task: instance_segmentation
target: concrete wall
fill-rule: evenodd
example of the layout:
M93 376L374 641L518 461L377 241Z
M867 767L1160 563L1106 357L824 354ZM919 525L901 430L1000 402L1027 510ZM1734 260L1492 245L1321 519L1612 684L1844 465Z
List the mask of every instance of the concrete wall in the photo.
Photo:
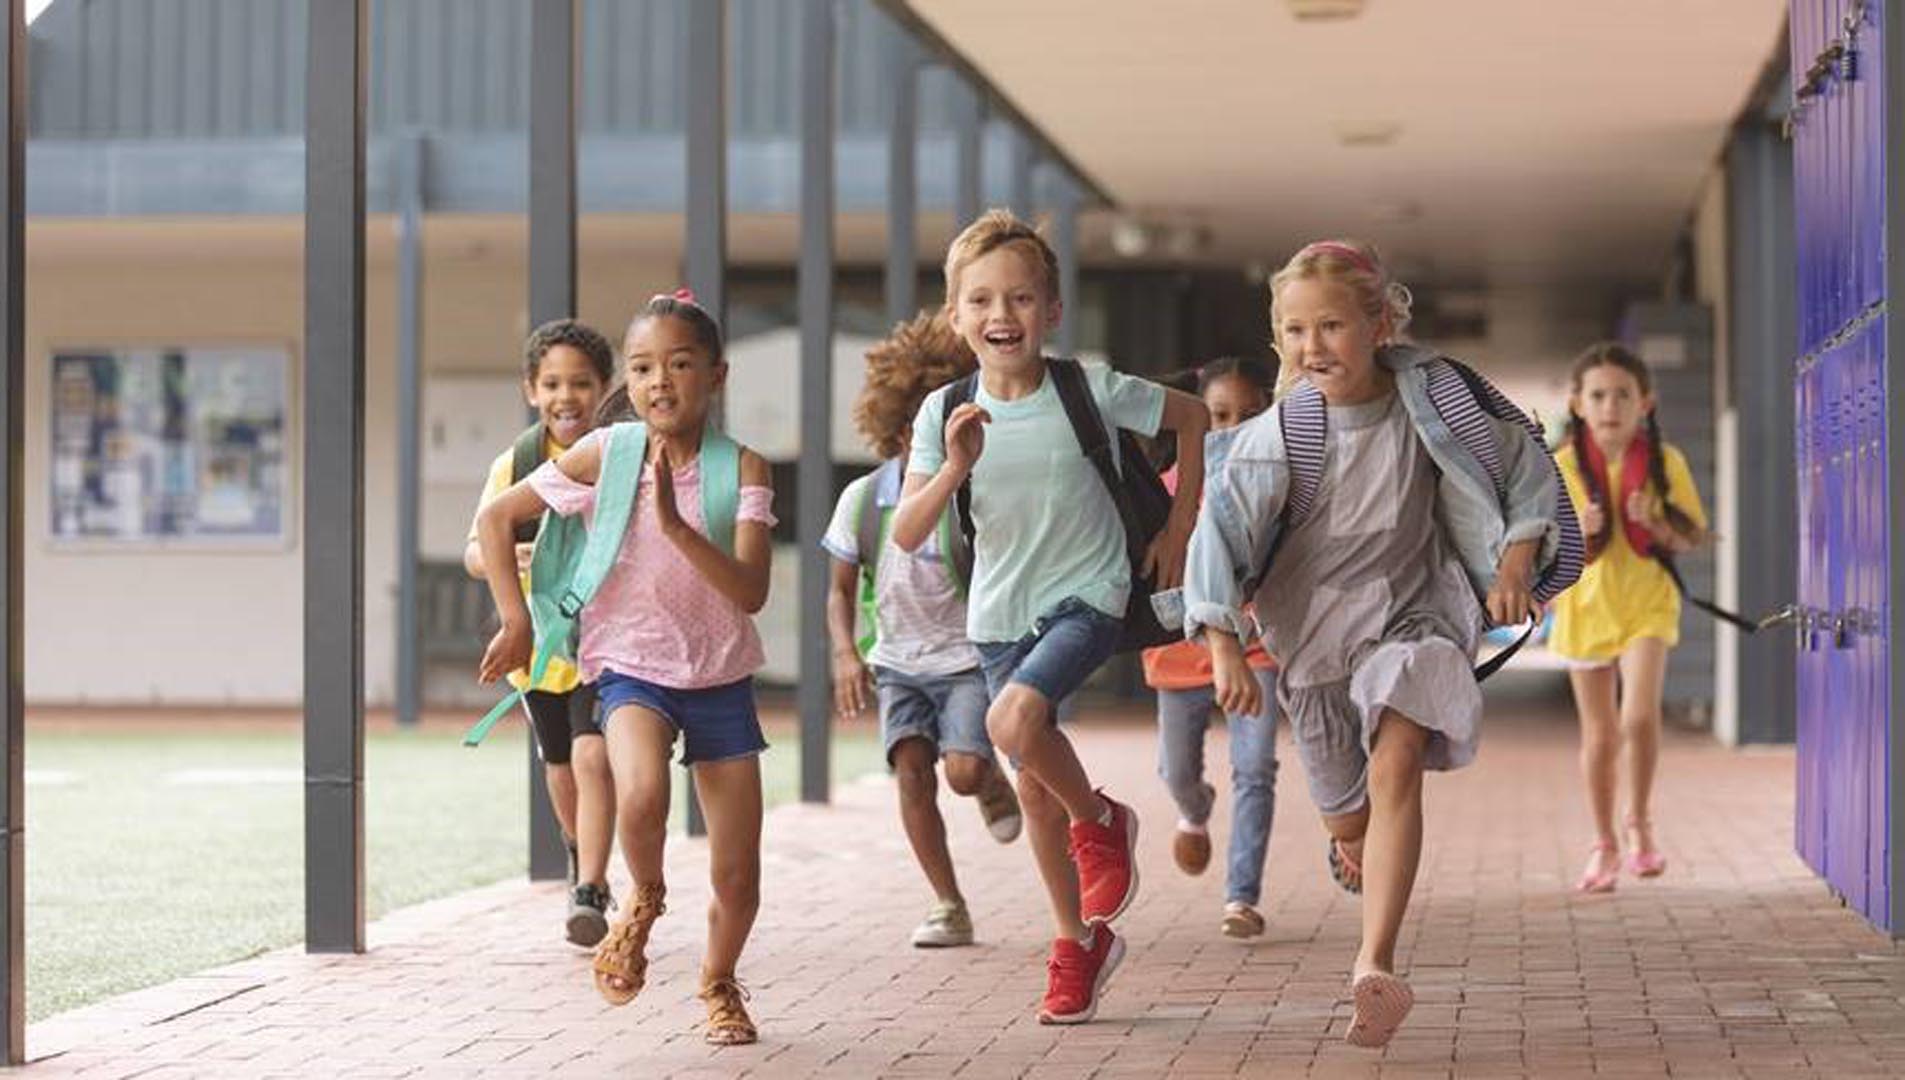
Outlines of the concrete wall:
M35 224L29 238L27 422L26 691L34 703L295 704L302 695L301 482L302 263L294 226L238 255L195 244L200 222L144 224L107 258L60 223ZM231 551L145 545L55 549L48 538L49 355L62 346L223 343L285 343L293 354L288 500L293 540L280 551ZM373 704L392 697L395 564L395 282L389 221L372 222L372 254L367 276L366 693ZM425 311L426 372L514 371L526 326L524 269L519 244L433 244L428 259ZM585 247L581 269L581 315L612 333L626 321L634 301L675 283L673 253L591 252ZM428 486L424 506L425 555L456 557L482 477Z

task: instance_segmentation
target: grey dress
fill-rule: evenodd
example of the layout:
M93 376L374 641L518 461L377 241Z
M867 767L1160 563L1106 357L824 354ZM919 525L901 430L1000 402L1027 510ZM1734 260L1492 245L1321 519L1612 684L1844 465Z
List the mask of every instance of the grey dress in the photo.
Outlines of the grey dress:
M1308 774L1313 800L1324 814L1351 813L1365 805L1368 750L1384 708L1392 709L1432 732L1424 763L1430 769L1452 769L1471 762L1477 748L1482 702L1471 668L1482 628L1480 601L1436 520L1436 468L1395 392L1373 403L1329 408L1329 443L1315 503L1307 518L1285 535L1256 599L1270 648L1282 665L1277 692Z

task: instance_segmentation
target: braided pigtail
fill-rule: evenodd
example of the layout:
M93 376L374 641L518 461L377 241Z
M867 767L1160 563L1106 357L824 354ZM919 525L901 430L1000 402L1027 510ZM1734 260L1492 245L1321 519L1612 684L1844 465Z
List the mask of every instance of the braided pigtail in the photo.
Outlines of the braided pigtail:
M1600 504L1606 512L1607 496L1602 486L1604 477L1590 465L1587 427L1581 417L1570 408L1568 423L1568 436L1574 449L1577 467L1589 502ZM1601 530L1593 535L1584 536L1587 560L1591 562L1599 556L1611 537L1613 515L1604 512Z
M1672 503L1670 496L1669 482L1665 466L1665 444L1657 421L1657 410L1647 412L1646 429L1650 447L1649 462L1649 479L1661 499L1664 518L1675 531L1684 536L1697 535L1698 528L1690 517Z

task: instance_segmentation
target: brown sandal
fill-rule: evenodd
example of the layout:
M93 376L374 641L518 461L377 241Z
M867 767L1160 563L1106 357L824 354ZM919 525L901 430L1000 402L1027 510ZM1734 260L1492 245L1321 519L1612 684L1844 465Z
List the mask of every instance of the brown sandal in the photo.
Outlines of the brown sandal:
M653 885L638 888L626 913L607 933L596 948L592 966L594 984L599 994L612 1005L621 1006L633 1000L644 985L647 962L645 950L652 924L665 910L663 885ZM610 982L611 977L622 980L626 985L619 987Z
M704 1033L705 1041L712 1045L725 1046L750 1044L757 1041L758 1033L743 1004L750 996L745 987L733 976L725 976L705 983L698 995L707 1005L708 1019Z

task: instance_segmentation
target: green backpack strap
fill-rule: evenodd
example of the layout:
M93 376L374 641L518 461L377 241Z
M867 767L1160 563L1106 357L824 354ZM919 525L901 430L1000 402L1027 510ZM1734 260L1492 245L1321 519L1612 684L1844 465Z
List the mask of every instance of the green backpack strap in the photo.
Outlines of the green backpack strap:
M720 550L732 556L735 550L735 534L739 503L740 475L740 445L710 426L705 428L699 454L701 499L706 535Z
M531 564L528 604L534 628L535 646L527 686L540 684L554 655L572 653L576 621L615 564L636 499L646 451L646 428L637 422L615 424L603 432L603 456L596 486L595 511L591 527L585 528L580 515L562 516L546 512ZM464 736L466 746L477 746L498 721L522 698L524 691L514 690L496 705Z
M937 529L939 548L943 564L951 577L961 598L968 597L973 563L973 556L971 546L964 532L957 523L955 509L950 505L942 512Z
M539 421L521 432L512 445L511 484L519 483L543 463L547 435L544 425ZM517 543L533 543L538 535L539 522L527 521L517 525L514 536Z

